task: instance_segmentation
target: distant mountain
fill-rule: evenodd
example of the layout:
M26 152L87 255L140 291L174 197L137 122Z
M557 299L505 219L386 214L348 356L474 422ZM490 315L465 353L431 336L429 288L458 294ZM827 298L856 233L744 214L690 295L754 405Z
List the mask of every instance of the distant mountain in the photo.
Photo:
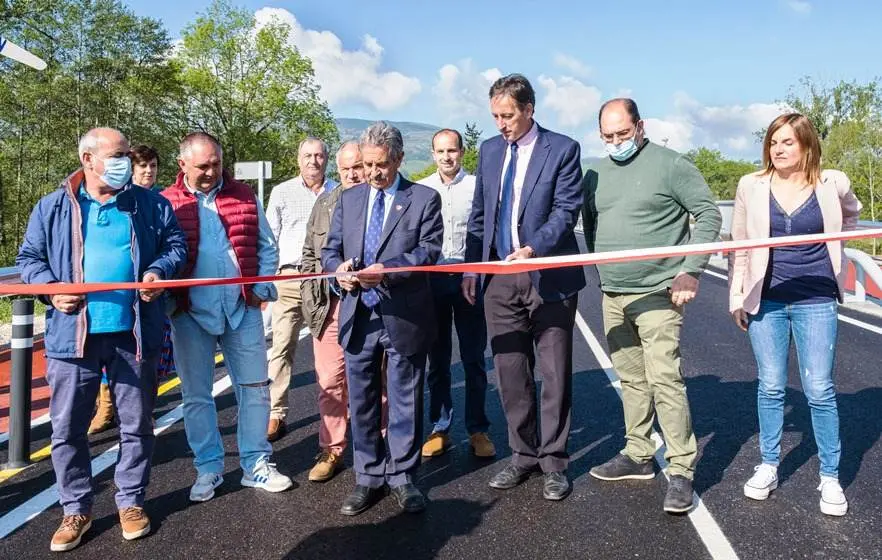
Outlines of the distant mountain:
M388 121L401 131L404 141L405 157L401 170L407 175L423 169L433 162L431 155L431 139L435 132L443 127L422 123ZM375 121L352 118L339 118L335 119L340 135L341 141L351 140L357 140L365 129Z

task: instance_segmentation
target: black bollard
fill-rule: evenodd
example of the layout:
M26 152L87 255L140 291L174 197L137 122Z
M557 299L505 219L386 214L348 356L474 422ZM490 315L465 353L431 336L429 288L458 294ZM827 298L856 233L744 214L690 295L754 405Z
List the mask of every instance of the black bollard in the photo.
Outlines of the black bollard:
M10 382L9 437L9 453L6 468L22 468L30 464L30 428L33 355L33 325L34 303L33 299L18 299L13 301L12 333L11 342L11 358L12 368Z

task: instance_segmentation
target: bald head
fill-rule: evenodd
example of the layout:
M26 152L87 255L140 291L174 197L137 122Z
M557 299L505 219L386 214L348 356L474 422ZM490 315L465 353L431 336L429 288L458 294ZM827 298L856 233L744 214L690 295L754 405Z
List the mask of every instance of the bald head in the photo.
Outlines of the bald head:
M108 186L109 179L106 175L105 161L114 158L127 158L129 151L129 142L122 133L115 129L102 127L89 130L80 140L78 148L79 157L84 170L87 187L93 186L100 189ZM122 163L118 159L116 163Z
M640 145L644 137L643 122L636 104L631 98L615 98L604 103L599 112L599 125L601 138L606 145L617 146L632 138L636 144Z
M222 177L223 163L223 156L220 144L212 135L202 132L188 134L180 143L180 154L178 160L179 166L185 177L187 185L202 192L209 192L218 184Z
M338 150L336 154L336 160L338 172L341 180L341 187L345 189L363 182L364 178L362 158L358 143L354 141L346 141Z

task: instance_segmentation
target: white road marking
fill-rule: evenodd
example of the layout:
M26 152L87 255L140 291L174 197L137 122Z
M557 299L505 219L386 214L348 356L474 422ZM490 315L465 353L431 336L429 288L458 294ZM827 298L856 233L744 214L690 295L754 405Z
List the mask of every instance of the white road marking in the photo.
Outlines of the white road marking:
M882 335L882 328L842 314L837 314L840 321L853 325L873 333ZM728 276L711 270L705 269L705 274L724 280L728 281Z
M694 493L693 498L696 506L688 515L699 536L714 560L737 560L738 558L731 544L718 525L699 496ZM592 352L621 399L621 384L610 359L582 316L580 312L576 312L576 325L588 344ZM668 464L664 456L665 447L661 436L653 429L652 437L656 444L657 450L655 454L655 459L665 476L669 477L666 471Z
M57 483L51 486L9 512L0 519L0 539L5 538L19 528L42 513L47 509L58 502L59 498ZM92 477L96 476L116 463L120 444L116 444L99 455L92 460ZM183 419L183 402L156 421L154 432L157 436L179 421ZM228 374L214 383L212 396L216 397L232 386ZM308 329L304 328L300 333L300 341L309 334ZM270 351L268 349L266 358L269 358Z

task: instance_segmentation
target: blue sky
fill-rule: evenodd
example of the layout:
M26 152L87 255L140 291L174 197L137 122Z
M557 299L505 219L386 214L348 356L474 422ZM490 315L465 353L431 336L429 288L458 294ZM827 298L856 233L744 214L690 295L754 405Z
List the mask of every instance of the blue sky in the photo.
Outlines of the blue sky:
M638 102L651 139L681 150L701 145L718 148L728 155L756 159L759 151L751 133L767 124L780 110L776 103L805 74L830 84L842 79L867 82L880 73L882 4L870 1L774 0L745 0L737 2L659 1L605 2L549 0L450 0L446 2L337 0L330 2L232 0L239 6L255 11L259 18L279 17L295 26L294 42L313 62L321 91L336 116L415 121L461 128L466 121L477 121L487 137L495 132L488 115L486 93L493 77L512 72L527 74L537 91L537 121L580 140L586 155L597 154L601 146L596 136L596 111L603 99L627 93ZM210 4L208 0L128 2L136 13L161 19L174 37Z

